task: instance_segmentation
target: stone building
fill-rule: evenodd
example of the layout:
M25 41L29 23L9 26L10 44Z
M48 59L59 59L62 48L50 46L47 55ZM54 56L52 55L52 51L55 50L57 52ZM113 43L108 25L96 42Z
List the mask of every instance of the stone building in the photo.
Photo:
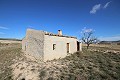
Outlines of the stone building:
M26 36L23 38L22 43L22 48L26 54L39 61L43 61L55 59L62 58L66 56L68 54L73 53L79 50L80 49L79 46L79 42L78 42L76 37L66 36L62 35L62 31L60 30L58 30L58 34L54 34L43 31L30 29L27 29Z

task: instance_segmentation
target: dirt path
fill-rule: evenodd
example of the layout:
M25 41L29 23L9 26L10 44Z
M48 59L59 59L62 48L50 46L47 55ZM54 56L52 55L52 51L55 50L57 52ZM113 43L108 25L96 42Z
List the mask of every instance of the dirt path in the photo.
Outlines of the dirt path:
M18 61L20 62L16 62L16 63L12 65L13 71L13 79L16 80L39 80L39 74L38 70L40 66L38 66L40 65L34 62L22 61Z
M67 67L66 65L61 63L61 61L55 61L57 60L53 61L55 60L52 61L40 63L34 62L30 60L24 59L26 60L22 60L22 59L18 61L16 60L17 61L13 61L16 63L11 66L13 70L13 76L14 74L13 79L16 80L23 80L21 79L30 80L45 80L50 79L54 77L54 79L57 78L55 79L59 79L60 75L61 75L60 72L64 69L62 68L67 68Z

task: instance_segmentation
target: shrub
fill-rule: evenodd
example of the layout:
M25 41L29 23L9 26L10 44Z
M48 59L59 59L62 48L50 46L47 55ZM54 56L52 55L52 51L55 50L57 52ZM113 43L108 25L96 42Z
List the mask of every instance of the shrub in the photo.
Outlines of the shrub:
M54 78L52 77L50 77L46 80L54 80Z
M39 75L40 79L40 80L44 80L43 79L46 75L46 71L45 70L41 70Z

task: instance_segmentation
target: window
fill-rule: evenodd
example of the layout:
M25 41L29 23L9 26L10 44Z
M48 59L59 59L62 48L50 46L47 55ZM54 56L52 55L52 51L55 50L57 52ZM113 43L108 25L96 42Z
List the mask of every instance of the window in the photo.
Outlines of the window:
M56 48L56 44L53 44L53 50L57 49Z

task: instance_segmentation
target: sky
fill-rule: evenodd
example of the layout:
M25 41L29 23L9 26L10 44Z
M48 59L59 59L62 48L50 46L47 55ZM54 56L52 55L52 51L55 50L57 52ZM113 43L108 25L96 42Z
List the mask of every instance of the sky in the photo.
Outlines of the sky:
M25 36L27 27L28 28L32 28L32 29L48 31L48 32L57 33L58 30L62 30L64 36L65 35L76 36L79 40L81 37L81 30L85 28L94 30L94 35L99 38L97 39L104 40L120 40L120 0L0 0L0 38L14 38L21 39Z

